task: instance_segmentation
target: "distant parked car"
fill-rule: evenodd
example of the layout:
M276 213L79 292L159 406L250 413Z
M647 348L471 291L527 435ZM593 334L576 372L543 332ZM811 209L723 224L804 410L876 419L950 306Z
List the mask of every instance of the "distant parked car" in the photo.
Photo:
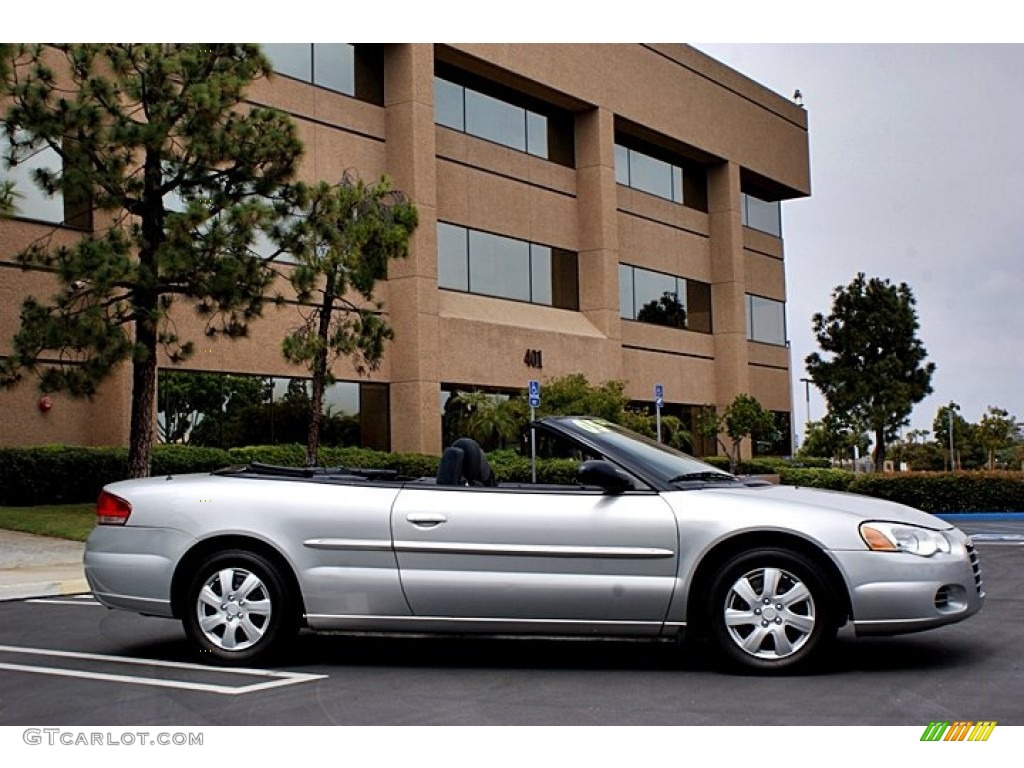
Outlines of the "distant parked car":
M256 464L204 474L125 481L106 486L98 501L98 525L87 542L84 570L97 600L111 607L179 619L202 657L222 663L251 663L279 650L302 626L317 630L554 635L703 636L735 667L757 670L790 670L819 658L840 627L850 621L859 636L907 633L960 621L980 610L984 599L979 562L970 540L961 531L924 512L872 498L742 480L599 418L568 417L539 420L534 429L545 447L579 459L577 482L561 485L496 482L485 455L474 441L462 438L444 452L436 478L402 478L387 470L291 469Z

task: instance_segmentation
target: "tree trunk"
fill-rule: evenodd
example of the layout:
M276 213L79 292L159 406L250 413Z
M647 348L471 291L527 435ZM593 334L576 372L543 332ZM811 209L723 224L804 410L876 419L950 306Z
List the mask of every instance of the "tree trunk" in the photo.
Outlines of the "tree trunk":
M312 380L306 460L306 467L316 466L320 435L323 396L327 374L328 340L334 297L335 279L333 274L328 274L324 291L324 297L319 312L317 333L320 343L312 368Z
M133 356L133 374L132 405L128 464L129 478L149 477L151 473L151 451L154 440L154 410L156 394L157 364L157 349L158 267L155 255L164 239L162 197L159 193L162 175L159 153L147 150L144 167L143 209L140 216L143 239L143 245L138 255L139 283L133 302L135 317L135 339L136 349Z
M875 430L875 442L876 446L875 451L875 472L881 472L884 470L884 466L886 451L884 437L884 429L880 428Z
M156 354L156 330L151 321L141 320L136 323L136 343L146 351L141 356L137 353L133 365L132 400L128 463L128 473L130 478L148 477L151 473L151 452L154 439L154 409L156 393L157 365Z

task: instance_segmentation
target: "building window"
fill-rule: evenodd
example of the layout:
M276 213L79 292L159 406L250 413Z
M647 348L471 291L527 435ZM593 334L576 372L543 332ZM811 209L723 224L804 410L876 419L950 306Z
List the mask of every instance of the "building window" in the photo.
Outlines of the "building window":
M468 85L449 78L459 76L453 73L450 77L435 76L435 122L440 125L484 139L523 152L569 166L573 165L571 117L513 92L475 80Z
M442 288L504 298L574 310L578 310L578 275L577 256L574 252L440 222L438 226L438 286Z
M615 146L615 173L616 183L702 211L707 211L706 170L697 164L681 158L672 158L666 153L647 148L639 149L625 145L620 137Z
M289 251L279 251L279 246L265 230L256 228L249 244L250 254L262 260L271 260L278 263L294 264L299 262ZM187 209L187 201L178 190L172 190L163 195L163 204L166 212L170 214L184 214ZM278 223L282 228L286 227L295 219L295 215L290 215ZM206 222L199 225L199 233L208 233L209 229Z
M781 205L779 201L766 201L748 193L742 193L742 224L753 229L781 238Z
M440 389L440 401L442 445L448 446L461 437L473 436L487 452L500 449L517 449L524 435L502 431L501 425L510 430L517 418L515 411L509 408L509 400L524 396L521 390L442 383ZM490 427L485 426L485 422L490 422Z
M752 451L754 457L765 456L788 456L792 454L792 438L791 413L782 411L772 411L775 422L775 430L770 439L753 442Z
M310 381L303 378L267 377L161 369L158 384L158 435L161 442L228 448L247 445L306 444L310 401ZM340 381L325 388L320 443L325 446L357 446L390 451L389 386L381 383Z
M619 264L620 316L625 319L711 334L711 288L710 284L623 264Z
M242 376L161 369L158 386L157 407L157 428L160 441L228 448L244 445L305 444L309 426L309 380L266 376ZM390 451L390 421L387 383L338 381L324 390L324 418L321 424L321 444L327 446L356 445L382 451Z
M787 344L786 334L785 307L784 302L753 295L747 294L747 338L751 341L783 346Z
M378 105L383 105L383 51L381 45L330 43L263 43L262 49L276 73L306 82Z
M19 150L18 164L8 167L11 151L11 141L0 126L0 181L13 181L15 193L15 217L62 225L89 231L92 227L91 202L88 194L65 194L59 191L48 196L34 180L35 171L47 171L58 175L62 169L62 160L56 150L46 145L32 150ZM15 140L24 140L24 133L18 133Z

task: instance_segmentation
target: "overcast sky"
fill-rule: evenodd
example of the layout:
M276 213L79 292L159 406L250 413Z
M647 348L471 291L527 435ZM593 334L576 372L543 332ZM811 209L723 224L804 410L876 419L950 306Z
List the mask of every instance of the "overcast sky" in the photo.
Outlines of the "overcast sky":
M1024 45L694 44L701 50L785 96L801 91L809 117L812 197L783 204L788 299L787 320L792 347L795 426L801 436L805 419L804 358L818 348L810 328L813 313L830 311L832 289L849 283L858 271L910 285L916 298L923 342L936 369L932 394L914 408L911 427L930 429L938 407L952 400L962 405L964 418L976 422L991 404L1024 419L1024 367L1020 342L1024 318ZM812 420L821 418L825 405L812 387L810 406Z

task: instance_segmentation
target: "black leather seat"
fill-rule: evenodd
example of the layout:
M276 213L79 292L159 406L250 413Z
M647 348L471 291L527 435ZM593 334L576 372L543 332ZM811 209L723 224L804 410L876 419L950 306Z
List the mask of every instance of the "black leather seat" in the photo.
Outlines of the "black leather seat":
M462 470L462 476L468 485L482 487L497 487L497 482L495 476L480 445L473 439L464 437L454 441L451 447L445 451L456 449L463 453ZM441 461L444 462L444 454Z
M436 484L440 486L458 486L463 484L464 451L460 448L452 446L445 449L439 462L436 480Z

